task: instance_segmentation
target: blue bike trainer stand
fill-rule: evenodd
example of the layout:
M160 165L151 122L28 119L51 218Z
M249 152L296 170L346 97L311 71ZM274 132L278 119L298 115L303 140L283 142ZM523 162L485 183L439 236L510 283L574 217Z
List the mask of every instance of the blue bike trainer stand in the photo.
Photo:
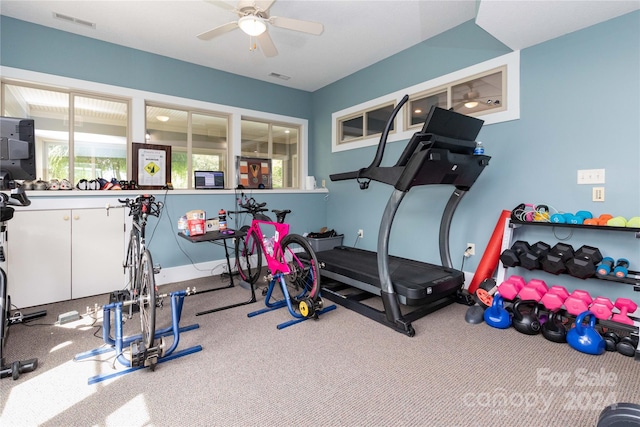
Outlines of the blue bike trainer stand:
M252 317L282 308L287 306L289 313L295 318L277 325L277 329L280 330L304 321L310 319L310 317L305 317L295 311L295 310L291 303L283 274L279 273L273 277L268 287L267 293L265 297L265 302L266 308L248 313L247 317ZM276 283L280 283L283 295L287 295L284 300L275 301L271 301L273 291ZM319 310L316 314L320 315L335 309L336 305L330 305Z
M90 377L88 381L89 385L145 368L145 366L131 366L131 362L123 355L123 348L141 339L141 335L122 337L122 301L103 306L103 340L109 347L101 347L85 352L77 354L74 358L75 361L86 359L111 351L115 351L119 362L128 368L117 372ZM178 345L180 332L184 332L200 328L198 324L183 327L179 327L180 318L184 299L188 291L178 291L170 294L171 301L172 325L167 328L155 331L155 340L165 336L173 335L173 343L163 356L158 358L158 364L203 350L200 345L195 346L173 353ZM110 338L110 314L112 309L115 309L114 325L115 329L115 339Z

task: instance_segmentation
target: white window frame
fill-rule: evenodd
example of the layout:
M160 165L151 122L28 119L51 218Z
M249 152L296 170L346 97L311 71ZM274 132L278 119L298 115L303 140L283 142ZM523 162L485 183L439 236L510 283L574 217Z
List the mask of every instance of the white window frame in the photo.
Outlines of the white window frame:
M24 82L31 85L43 85L52 89L61 88L69 90L86 91L94 94L129 99L131 120L129 132L133 142L145 142L146 127L146 104L174 105L187 109L215 112L229 116L229 144L227 164L230 165L230 178L229 187L234 189L237 185L234 169L231 173L231 167L235 167L235 157L241 155L240 122L242 116L249 116L263 121L283 123L299 126L300 131L299 138L299 184L297 188L277 190L287 192L303 190L304 177L308 175L308 120L300 118L224 105L157 93L77 79L10 67L0 66L0 75L4 79ZM127 158L131 159L131 144L128 144Z
M365 102L333 113L332 118L332 152L339 152L377 145L379 141L379 134L352 141L338 141L340 131L339 126L345 117L356 115L360 112L368 111L378 105L393 102L397 105L406 94L412 95L425 92L457 82L502 66L506 66L506 86L502 89L506 94L506 110L493 113L484 114L479 117L486 125L520 119L520 51L515 51L442 76ZM407 110L403 108L398 113L396 120L396 132L389 135L387 142L395 142L410 139L416 128L407 129L405 115Z

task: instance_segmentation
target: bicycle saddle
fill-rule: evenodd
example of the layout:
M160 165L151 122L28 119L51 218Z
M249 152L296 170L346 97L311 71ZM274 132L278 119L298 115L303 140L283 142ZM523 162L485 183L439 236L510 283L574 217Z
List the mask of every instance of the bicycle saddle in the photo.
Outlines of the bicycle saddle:
M272 210L272 211L276 216L278 224L279 223L284 223L285 218L286 214L290 213L292 211L290 210Z

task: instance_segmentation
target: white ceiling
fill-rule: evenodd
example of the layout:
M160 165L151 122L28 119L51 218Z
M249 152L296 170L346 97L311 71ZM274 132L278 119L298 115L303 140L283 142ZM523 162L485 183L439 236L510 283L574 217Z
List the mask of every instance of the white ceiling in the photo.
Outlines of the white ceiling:
M0 0L0 14L77 34L217 69L302 90L313 91L474 18L479 26L512 49L522 49L621 15L640 9L640 0L554 0L392 0L275 0L269 15L314 21L324 24L324 32L319 36L273 27L268 30L279 54L268 59L258 50L250 50L250 37L238 29L208 41L197 39L198 34L237 19L234 13L202 0L177 0L169 1L147 0L128 1L118 0L87 1L25 0ZM94 28L54 18L54 12L96 24ZM271 72L289 76L289 81L271 77ZM235 7L236 1L225 1Z

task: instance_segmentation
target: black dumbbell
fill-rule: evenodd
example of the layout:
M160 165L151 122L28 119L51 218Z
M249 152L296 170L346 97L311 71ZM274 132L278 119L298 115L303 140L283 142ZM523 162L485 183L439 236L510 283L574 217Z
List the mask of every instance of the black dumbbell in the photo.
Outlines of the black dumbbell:
M596 266L603 258L598 248L590 246L584 245L576 251L573 258L569 259L566 263L567 272L571 275L583 279L595 276L596 272Z
M545 256L549 251L551 247L544 242L540 241L531 246L530 245L530 250L520 255L519 259L520 261L520 266L529 270L540 269L541 265L540 262L541 258Z
M527 242L518 240L512 245L510 249L506 249L500 256L500 260L504 266L509 267L514 267L520 265L520 257L521 255L529 252L530 248L529 244Z
M557 275L565 272L566 268L565 263L570 259L574 257L574 250L572 246L564 243L557 243L541 260L541 266L544 271Z

